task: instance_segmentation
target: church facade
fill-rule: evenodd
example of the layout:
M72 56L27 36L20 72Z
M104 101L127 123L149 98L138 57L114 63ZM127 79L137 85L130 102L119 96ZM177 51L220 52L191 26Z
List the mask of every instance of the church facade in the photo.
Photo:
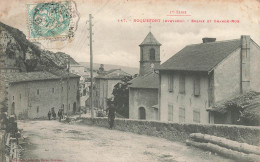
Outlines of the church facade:
M160 66L160 48L161 44L157 41L150 31L142 43L139 45L140 49L140 63L139 76L130 81L129 92L129 119L154 120L159 120L158 99L159 78L158 74L153 70Z

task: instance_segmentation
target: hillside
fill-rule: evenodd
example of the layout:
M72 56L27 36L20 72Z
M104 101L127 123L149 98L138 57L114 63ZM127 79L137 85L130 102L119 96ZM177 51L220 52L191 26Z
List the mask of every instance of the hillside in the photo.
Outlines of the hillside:
M67 54L60 52L55 53L47 50L41 50L38 46L26 39L26 37L24 33L17 29L0 22L0 67L14 67L19 68L23 71L28 71L26 72L32 71L53 69L62 69L66 67L67 58L69 58L71 63L77 64L77 62Z
M118 69L120 69L132 75L140 73L139 72L139 68L134 67L130 67L117 65L108 64L104 64L104 66L105 70ZM93 63L93 68L94 70L98 70L100 66L100 64L98 63ZM90 67L90 63L88 62L80 62L78 63L86 67Z

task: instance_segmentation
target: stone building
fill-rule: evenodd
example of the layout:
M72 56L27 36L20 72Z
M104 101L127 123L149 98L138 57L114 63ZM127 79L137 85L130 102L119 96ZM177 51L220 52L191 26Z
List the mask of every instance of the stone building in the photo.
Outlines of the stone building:
M50 72L32 72L24 73L26 72L14 73L4 73L3 76L5 80L8 84L7 90L8 94L8 114L15 114L19 118L27 118L31 119L36 118L46 118L49 110L53 110L57 113L59 109L64 109L64 113L72 114L78 111L79 103L78 87L79 85L79 76L72 74L68 75L61 72Z
M159 79L158 74L154 73L155 72L151 72L143 76L139 76L139 77L134 79L131 81L131 85L129 85L129 118L132 119L136 119L157 120L159 119L158 108L158 97Z
M145 38L143 42L139 45L140 47L140 62L139 75L141 76L146 74L150 72L159 67L160 63L160 48L161 44L157 41L151 32L149 32L147 36Z
M260 81L259 79L260 71L259 67L260 55L260 47L248 36L241 36L241 39L237 39L225 41L215 41L215 38L203 38L203 43L199 44L189 45L184 48L174 55L159 67L159 75L160 83L159 98L160 120L165 121L196 123L219 123L220 120L217 113L206 111L217 102L236 95L244 93L250 90L254 90L259 92Z
M120 69L111 69L113 70L105 71L104 71L97 76L95 78L95 89L93 95L93 103L94 107L105 110L107 107L107 99L113 97L113 95L112 93L115 85L120 82L125 76L129 76L131 75L125 72Z
M140 45L140 67L139 76L130 81L129 90L129 119L155 120L159 120L158 107L158 98L159 78L158 73L155 72L154 69L159 67L160 63L160 48L161 44L157 41L150 31L142 43Z

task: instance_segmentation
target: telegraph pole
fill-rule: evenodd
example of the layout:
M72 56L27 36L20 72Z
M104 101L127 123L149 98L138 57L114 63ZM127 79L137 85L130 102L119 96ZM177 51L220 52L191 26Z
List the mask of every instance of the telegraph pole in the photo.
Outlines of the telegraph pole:
M89 27L90 37L89 35L90 41L90 45L89 43L90 47L90 64L91 80L91 88L90 95L91 99L90 102L91 114L91 118L95 117L94 116L93 105L93 60L92 45L92 20L91 22L92 18L92 16L93 15L89 14Z
M66 101L67 107L67 118L69 115L69 111L68 113L69 109L69 102L68 104L69 96L69 83L70 73L69 75L70 71L69 73L70 69L70 61L68 56L67 64L68 68L67 66L68 70L67 68L68 75L67 78L67 97Z

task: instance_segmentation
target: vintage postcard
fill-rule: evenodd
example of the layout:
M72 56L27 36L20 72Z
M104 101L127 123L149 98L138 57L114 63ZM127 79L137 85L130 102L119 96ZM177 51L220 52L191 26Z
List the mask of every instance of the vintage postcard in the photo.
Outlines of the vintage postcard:
M219 161L260 161L260 19L260 0L254 0L96 0L1 0L0 6L0 162L132 162Z

